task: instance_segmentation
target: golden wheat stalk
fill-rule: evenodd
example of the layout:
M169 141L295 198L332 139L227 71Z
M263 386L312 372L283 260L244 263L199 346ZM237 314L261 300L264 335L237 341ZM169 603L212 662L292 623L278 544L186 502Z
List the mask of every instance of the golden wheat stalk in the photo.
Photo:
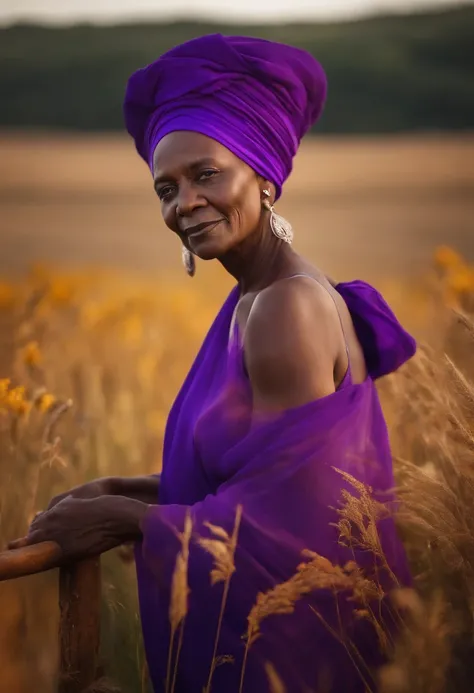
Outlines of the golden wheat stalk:
M286 693L286 689L283 682L279 676L275 668L270 662L265 662L265 670L267 677L270 689L270 693Z
M377 557L393 582L394 586L399 586L399 580L389 565L381 543L380 536L377 527L379 520L388 516L389 511L386 505L375 500L372 495L374 490L368 485L358 480L349 473L337 468L332 468L339 474L360 494L357 498L346 489L341 489L341 495L344 503L337 511L340 517L336 525L339 531L339 541L342 545L352 549L358 547L370 552ZM353 526L358 530L358 538L353 535Z
M212 679L218 662L217 651L222 625L223 619L229 591L231 578L235 570L235 555L242 513L242 506L238 505L236 509L236 513L233 531L231 536L222 528L210 523L205 523L214 538L209 539L203 538L198 538L198 544L214 557L214 567L211 573L211 584L214 585L220 582L224 582L224 587L216 632L212 659L207 684L204 690L207 693L211 692Z
M304 550L303 555L307 560L299 565L295 574L285 582L278 585L264 593L259 593L248 617L248 624L246 636L246 645L243 662L239 692L242 692L247 661L250 648L261 635L260 627L262 622L271 615L293 614L297 601L303 597L319 590L330 590L334 592L347 591L352 593L353 599L365 606L374 600L381 600L384 595L382 588L373 581L365 577L354 561L350 561L343 567L333 564L326 558L310 550Z
M182 632L184 628L184 623L188 609L188 599L189 593L188 578L189 548L192 531L192 522L189 510L186 513L183 532L178 534L181 546L180 550L177 556L171 584L171 595L169 613L169 617L171 628L171 633L169 647L166 681L165 685L166 693L173 692L175 686L180 652L182 641ZM173 653L175 636L179 627L181 630L173 671L173 678L171 682L172 657Z

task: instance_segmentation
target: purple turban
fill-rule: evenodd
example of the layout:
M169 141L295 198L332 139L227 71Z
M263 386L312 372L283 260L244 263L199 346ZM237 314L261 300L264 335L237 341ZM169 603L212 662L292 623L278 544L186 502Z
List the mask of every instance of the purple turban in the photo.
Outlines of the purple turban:
M292 170L292 161L302 138L322 112L326 94L326 79L322 67L309 53L293 47L256 38L223 36L214 34L195 39L174 48L146 67L135 72L129 79L124 104L125 123L140 155L152 169L154 151L159 141L170 132L181 130L194 131L213 138L226 147L264 178L274 183L279 198L282 186Z

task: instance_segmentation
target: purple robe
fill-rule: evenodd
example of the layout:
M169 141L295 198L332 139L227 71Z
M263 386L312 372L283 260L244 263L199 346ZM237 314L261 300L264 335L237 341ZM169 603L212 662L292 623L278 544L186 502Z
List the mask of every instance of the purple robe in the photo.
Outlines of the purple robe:
M219 312L172 407L166 429L159 504L146 514L142 541L136 548L137 569L142 625L149 669L155 693L164 693L170 638L169 610L171 578L180 546L175 530L182 531L186 514L190 512L195 534L210 537L206 521L232 532L237 505L243 508L236 555L236 571L231 578L217 654L234 658L216 668L212 686L213 693L238 693L248 615L259 594L290 578L302 560L302 550L310 549L341 565L354 558L364 569L373 570L377 560L365 551L353 551L340 545L336 526L342 488L350 488L335 467L370 485L379 499L388 499L394 483L388 434L374 380L395 370L415 353L415 341L405 332L377 290L359 281L336 286L348 307L367 362L368 376L362 384L353 384L350 367L338 390L329 396L259 421L252 414L251 386L245 372L238 332L230 327L239 296L238 287L234 288ZM270 661L290 693L309 690L324 693L363 693L366 689L351 656L309 607L313 606L333 628L342 625L368 667L361 667L366 681L383 660L373 628L366 621L353 618L354 603L345 598L336 599L330 590L319 590L297 604L294 614L271 616L262 623L262 636L250 647L243 689L246 693L266 693L269 688L263 665ZM189 609L185 622L175 693L202 693L208 678L224 584L211 585L212 557L192 541L189 559ZM387 561L402 585L410 581L404 552L391 518L381 521L379 528ZM381 570L378 577L386 590L391 588L391 578Z

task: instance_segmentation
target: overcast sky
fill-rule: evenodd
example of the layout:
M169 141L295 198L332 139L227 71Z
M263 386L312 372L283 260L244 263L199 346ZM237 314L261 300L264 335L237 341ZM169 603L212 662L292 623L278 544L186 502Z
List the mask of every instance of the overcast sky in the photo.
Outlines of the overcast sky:
M431 7L439 7L466 4L459 0L0 0L0 22L4 24L22 19L37 20L49 23L68 23L76 21L115 22L130 19L156 19L180 17L195 17L251 21L279 21L305 19L349 18L382 11L422 10Z

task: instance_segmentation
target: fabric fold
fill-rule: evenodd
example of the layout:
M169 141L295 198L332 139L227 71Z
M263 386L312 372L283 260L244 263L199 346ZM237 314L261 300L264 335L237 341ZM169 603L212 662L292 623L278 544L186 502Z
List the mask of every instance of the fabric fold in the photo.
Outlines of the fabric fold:
M379 293L363 281L338 285L337 289L348 305L367 360L369 375L363 384L348 383L330 396L280 414L252 421L251 390L239 364L242 355L236 342L227 349L232 315L238 300L238 289L233 289L211 328L171 412L166 431L160 505L151 509L145 519L143 542L137 545L136 556L143 630L150 672L156 692L164 691L170 637L169 612L172 576L179 547L178 532L182 532L187 513L192 519L194 533L189 556L189 601L180 656L176 692L201 693L206 684L223 594L223 584L211 585L212 559L197 542L198 536L210 538L208 522L232 533L238 505L243 509L235 561L217 654L233 659L215 670L213 691L232 693L239 691L240 671L244 658L247 617L259 594L290 578L296 571L305 549L316 552L338 566L353 560L387 592L397 584L409 584L410 578L406 560L391 517L379 520L378 528L387 565L367 549L344 547L339 541L338 521L343 491L358 495L344 473L373 489L373 498L391 507L394 480L388 435L374 380L403 364L415 351L415 341L405 332ZM271 661L289 691L317 690L318 682L330 682L329 692L346 693L365 691L365 684L346 647L327 628L344 632L361 654L369 670L374 670L383 660L374 630L355 617L355 604L342 594L337 600L331 590L319 590L299 601L294 613L268 617L262 627L262 635L249 651L245 692L262 693L269 690L264 665Z
M322 67L311 54L298 48L257 38L212 34L191 40L170 50L154 62L133 74L128 81L124 104L125 123L140 155L153 171L153 155L158 142L169 133L177 131L193 131L207 136L221 143L260 175L275 185L277 199L281 193L282 186L292 170L292 163L301 139L321 115L327 92L326 78Z
M363 349L368 371L372 378L376 379L395 371L415 354L416 348L416 343L414 339L401 325L395 315L382 296L376 289L367 283L359 280L348 283L342 283L335 287L344 299L350 312L358 338Z

